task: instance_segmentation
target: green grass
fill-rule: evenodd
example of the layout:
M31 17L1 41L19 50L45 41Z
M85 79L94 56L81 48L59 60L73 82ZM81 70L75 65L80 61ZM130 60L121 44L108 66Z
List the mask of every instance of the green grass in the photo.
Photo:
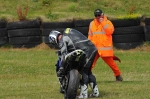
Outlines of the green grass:
M134 17L145 16L150 17L150 15L149 10L150 12L149 1L147 0L119 0L115 1L105 0L63 0L56 0L58 1L52 0L25 0L27 1L21 0L1 0L0 3L0 18L4 18L8 20L6 21L18 21L17 11L16 13L16 11L18 7L22 7L23 13L27 5L29 8L29 10L27 15L27 19L33 19L38 18L38 17L42 19L42 21L67 21L75 19L89 19L94 17L93 15L93 11L97 8L101 8L105 14L106 16L114 18L119 18Z
M59 93L59 84L55 72L55 64L57 57L54 50L48 49L9 49L1 48L0 51L0 99L63 99L63 95ZM4 18L8 21L18 21L18 18L16 10L18 7L22 7L24 9L27 5L29 7L29 11L27 15L27 19L34 19L40 17L44 21L63 21L77 19L86 19L93 18L93 11L97 8L101 8L107 16L112 17L118 18L122 18L128 16L136 16L145 15L150 18L150 12L149 14L150 9L148 0L119 0L115 1L105 0L56 0L38 0L0 0L0 19ZM150 46L145 48L126 51L120 50L115 50L115 54L120 57L122 61L121 63L117 63L122 72L122 76L124 77L124 81L120 83L116 83L112 72L108 66L100 59L98 61L96 67L92 70L96 77L101 96L100 99L149 99L150 97L149 92L150 94L150 68L149 63L150 56L149 52ZM88 92L91 92L90 88Z
M55 50L49 49L34 48L32 49L13 49L1 48L0 51L0 99L63 99L63 95L59 93L59 84L56 76L55 69L55 63L57 60L57 56L55 52ZM124 81L120 83L116 82L112 72L108 66L100 59L98 61L95 68L93 69L93 73L94 73L97 79L97 83L99 88L100 94L101 95L100 99L149 99L150 97L149 92L150 94L150 68L149 63L150 56L149 52L150 47L148 46L144 48L139 48L131 50L124 51L122 50L116 50L115 48L115 55L117 55L122 61L121 63L117 62L116 62L121 70ZM89 92L90 94L91 90L89 87Z

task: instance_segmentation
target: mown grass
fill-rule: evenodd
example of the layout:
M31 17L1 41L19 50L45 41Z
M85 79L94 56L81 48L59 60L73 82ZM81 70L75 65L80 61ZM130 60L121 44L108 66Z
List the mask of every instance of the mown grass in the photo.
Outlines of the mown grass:
M55 70L55 66L54 66L57 59L57 55L55 54L55 50L45 47L41 46L43 47L38 47L31 49L26 49L24 48L20 49L16 49L8 48L10 49L2 48L0 50L0 99L63 99L63 95L59 93L59 84L56 75ZM112 72L108 66L100 59L98 61L95 68L94 67L93 72L96 76L99 89L101 95L100 99L149 99L150 97L149 95L150 91L149 86L150 88L150 70L149 61L150 57L149 52L150 47L148 46L144 46L146 47L141 47L131 50L119 50L115 49L115 53L122 61L121 63L117 62L118 65L122 72L122 76L124 77L124 81L122 82L115 82L115 79ZM91 90L89 87L89 92L90 94Z
M0 50L0 98L3 99L63 99L63 95L59 93L59 84L56 77L55 70L55 63L57 59L55 52L55 50L47 48L43 49L43 46L38 48L28 49L16 49L8 48L10 49L2 48ZM60 21L78 19L86 19L93 18L93 11L97 8L101 8L107 16L118 18L127 16L129 15L134 16L143 15L150 16L150 9L148 0L119 0L115 1L105 0L59 0L55 1L49 0L0 0L0 18L4 18L10 21L18 21L18 17L16 11L17 7L22 7L23 9L27 6L29 6L29 11L27 15L27 19L34 19L40 17L44 21ZM92 72L96 75L97 81L101 96L100 99L149 99L150 88L150 68L149 64L150 54L149 56L150 46L139 48L132 50L124 51L115 49L115 54L120 57L122 61L121 63L117 63L122 72L122 76L124 77L124 81L120 83L116 83L112 72L108 66L100 59L98 61L96 66ZM91 92L91 90L88 91Z
M8 22L9 21L18 21L17 11L17 8L21 7L23 12L28 5L29 9L27 16L27 19L34 19L38 17L42 19L42 21L67 21L75 19L89 19L94 17L93 15L93 11L97 8L101 8L105 14L106 16L114 18L126 18L127 16L132 18L133 17L145 16L150 17L150 15L149 10L150 12L149 1L147 0L119 0L115 1L105 0L63 0L56 0L58 1L52 0L25 0L27 1L21 0L1 0L0 3L0 18L6 18Z

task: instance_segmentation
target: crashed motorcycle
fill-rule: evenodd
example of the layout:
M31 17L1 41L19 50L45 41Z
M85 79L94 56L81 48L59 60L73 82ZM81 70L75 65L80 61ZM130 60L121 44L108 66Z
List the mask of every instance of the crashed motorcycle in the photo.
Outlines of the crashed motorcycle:
M83 67L86 62L87 58L86 59L86 54L83 52L85 51L83 51L79 49L80 50L75 50L69 53L65 56L65 62L64 71L61 77L59 79L61 88L60 86L60 92L64 94L64 99L75 99L77 95L77 90L78 92L81 77L80 72L82 71ZM56 67L56 71L58 71L61 63L61 55L60 51L56 52L58 53L58 58L59 56Z

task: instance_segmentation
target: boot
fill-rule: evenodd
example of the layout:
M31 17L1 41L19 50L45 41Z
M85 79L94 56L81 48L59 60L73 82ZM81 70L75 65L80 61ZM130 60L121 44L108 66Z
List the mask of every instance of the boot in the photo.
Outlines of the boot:
M92 93L88 96L91 97L99 97L99 91L97 85L94 86L94 83L92 82L89 84L92 90Z
M80 95L76 97L79 99L87 99L88 97L88 86L84 84L85 85L81 85Z
M59 81L60 85L60 93L64 94L64 90L61 82L62 82L62 77L57 77Z
M116 77L116 81L123 81L123 79L121 75L117 76Z
M60 86L60 93L64 94L64 90L61 84Z

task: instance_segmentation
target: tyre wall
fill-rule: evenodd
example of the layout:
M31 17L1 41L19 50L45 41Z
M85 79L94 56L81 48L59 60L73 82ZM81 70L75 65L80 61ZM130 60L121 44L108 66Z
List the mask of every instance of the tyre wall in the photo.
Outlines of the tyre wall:
M144 29L145 33L144 35L144 39L146 42L150 42L150 18L146 18L144 21L145 25Z
M87 19L83 20L74 20L74 25L75 27L73 28L79 31L84 35L87 37L88 35L88 31L90 22L94 19Z
M41 21L37 19L35 20L26 21L10 22L8 23L4 21L0 21L0 46L2 46L6 44L9 44L16 48L17 46L18 48L23 47L30 48L40 44L43 43L47 44L50 48L55 48L57 49L59 47L50 44L49 42L49 38L48 37L51 30L57 30L61 32L62 32L67 28L73 28L79 31L84 34L87 38L88 34L89 24L94 19L75 20L68 22L41 22ZM115 28L115 30L113 34L113 39L114 47L118 48L116 49L121 49L125 50L132 49L143 44L146 41L150 41L150 18L145 18L145 21L144 19L145 26L142 26L140 25L141 21L140 19L136 19L116 20L111 20Z
M34 20L30 21L25 21L11 22L7 24L8 37L9 39L9 44L16 48L24 47L29 48L34 47L39 44L42 43L41 32L41 24L39 20Z
M8 44L8 35L6 26L7 22L4 20L0 20L0 47L4 46L4 45Z

